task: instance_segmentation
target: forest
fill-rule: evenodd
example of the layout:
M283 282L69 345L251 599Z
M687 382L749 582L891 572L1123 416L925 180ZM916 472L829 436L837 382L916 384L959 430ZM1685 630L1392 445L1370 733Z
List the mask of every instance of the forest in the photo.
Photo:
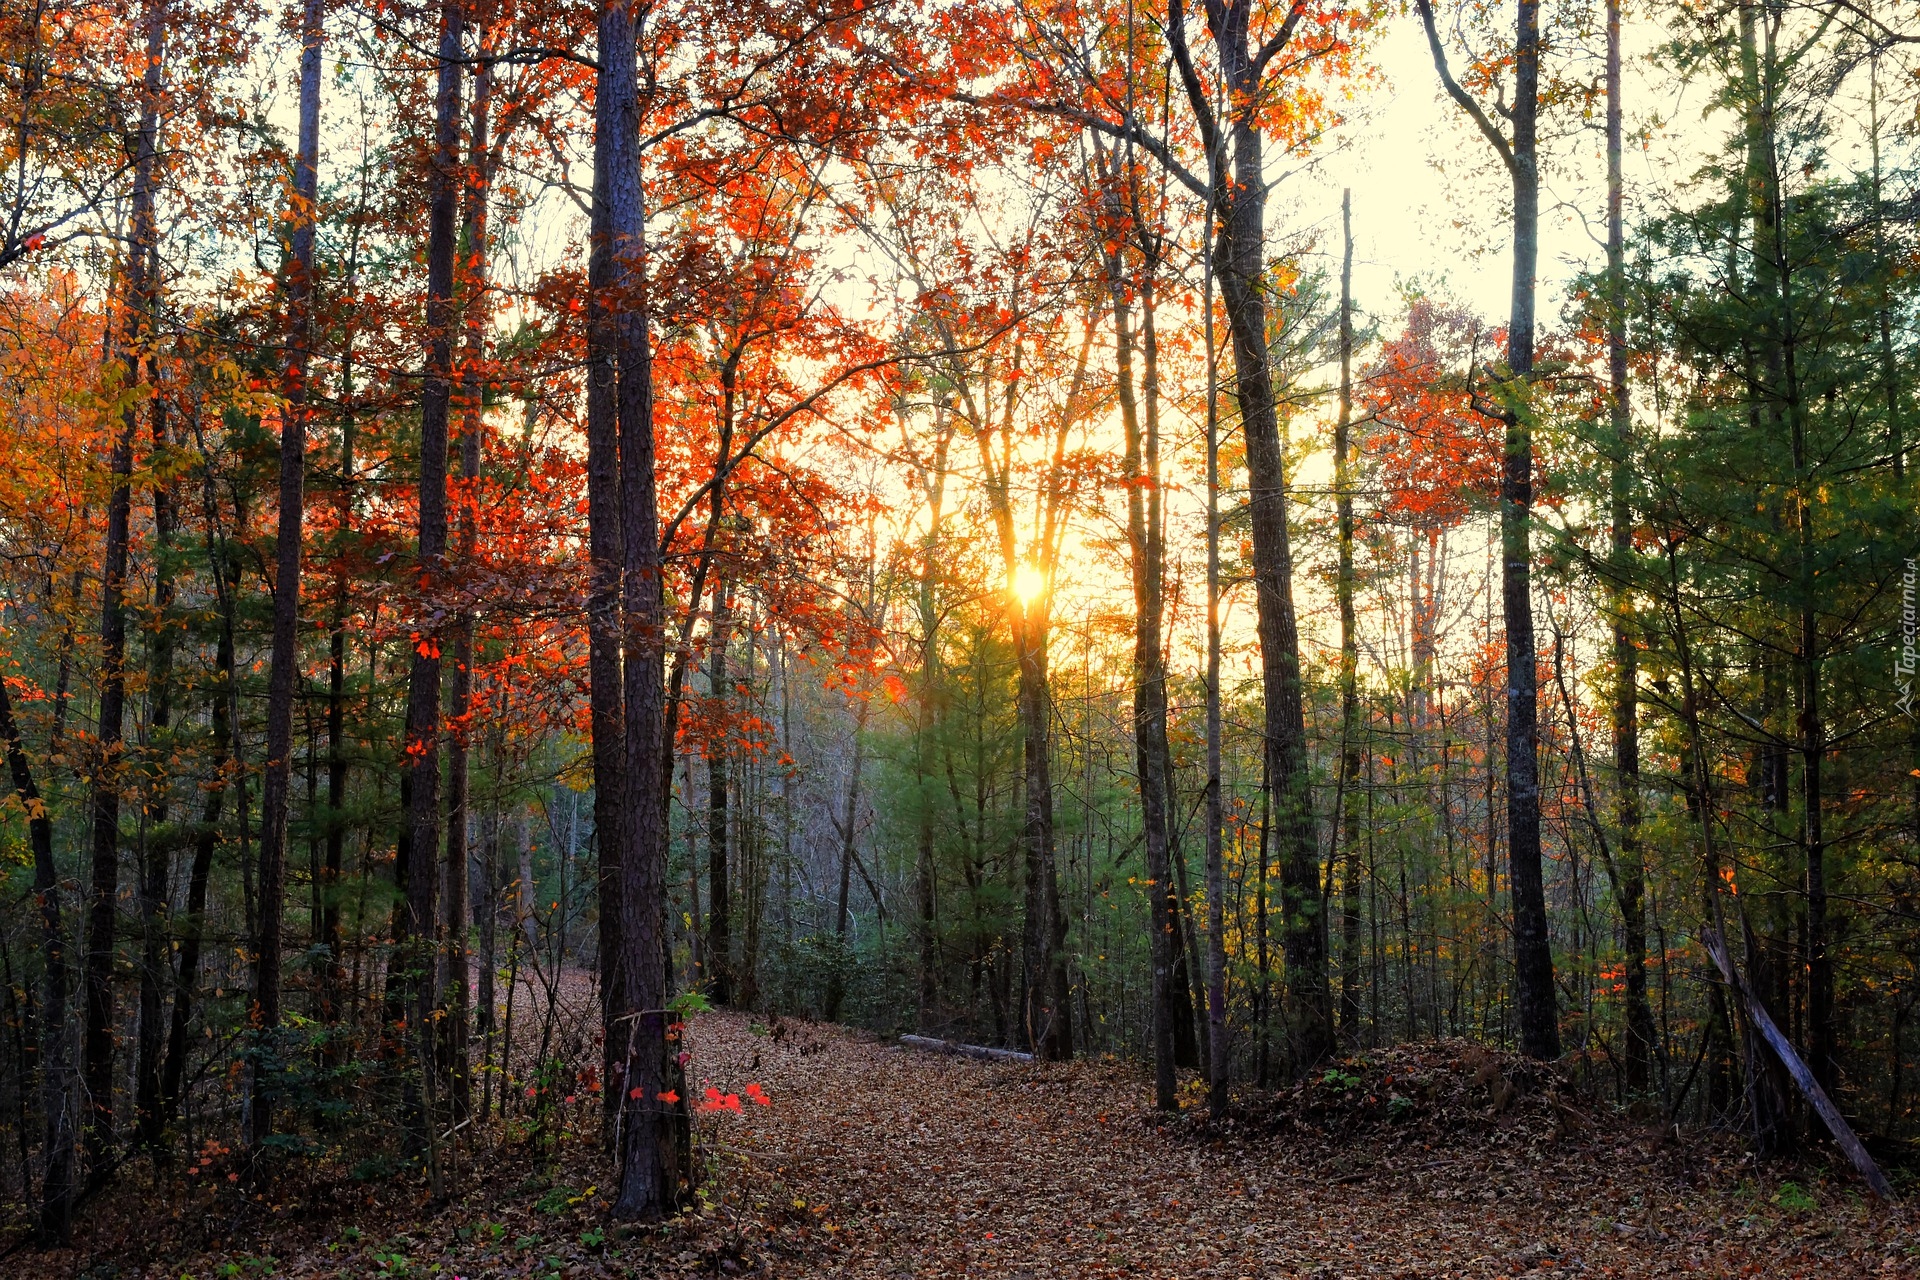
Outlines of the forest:
M1434 1276L1731 1266L1789 1275L1903 1274L1920 1259L1901 1198L1920 1171L1920 394L1920 19L1880 0L163 0L6 0L0 33L0 1255L53 1275L1340 1275L1352 1243L1272 1243L1263 1224L1366 1212L1366 1254ZM1395 1237L1425 1217L1487 1231L1515 1203L1502 1245Z

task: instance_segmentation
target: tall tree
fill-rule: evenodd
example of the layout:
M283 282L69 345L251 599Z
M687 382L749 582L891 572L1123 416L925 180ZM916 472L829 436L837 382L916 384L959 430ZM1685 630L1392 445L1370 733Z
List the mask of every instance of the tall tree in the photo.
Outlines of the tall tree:
M1273 830L1278 839L1285 957L1293 1060L1303 1068L1326 1056L1333 1044L1317 841L1311 799L1298 624L1292 590L1293 562L1273 371L1269 361L1266 214L1268 192L1264 107L1275 94L1307 10L1297 2L1255 45L1252 6L1204 0L1204 10L1223 82L1221 95L1210 94L1189 48L1183 0L1170 0L1166 37L1208 160L1206 180L1199 189L1214 219L1207 231L1235 358L1235 385L1245 446L1265 718L1266 771L1273 791Z
M1340 626L1339 679L1341 737L1337 792L1339 803L1337 839L1343 856L1339 1014L1339 1028L1349 1042L1356 1040L1360 1014L1359 986L1360 786L1361 721L1358 694L1358 635L1355 605L1355 564L1354 465L1352 431L1353 397L1352 367L1353 347L1352 261L1353 257L1351 189L1342 192L1342 244L1340 310L1338 322L1339 396L1334 442L1337 537L1336 598Z
M613 982L620 1004L609 1010L606 1039L620 1043L619 1071L607 1080L622 1096L615 1216L649 1221L672 1212L680 1202L685 1168L686 1116L670 1081L668 1050L666 895L669 743L666 738L663 583L655 468L652 360L646 274L645 206L639 146L640 111L636 27L631 11L617 5L603 8L599 21L599 58L595 111L595 145L603 177L608 266L606 289L617 381L618 513L622 546L621 617L624 764L618 794L625 811L616 881L617 952L603 954L620 972Z
M303 544L304 484L311 352L323 24L324 0L306 0L302 17L298 138L288 199L286 256L283 267L287 338L283 376L274 593L263 782L259 885L261 898L253 993L257 1040L251 1057L249 1141L258 1149L272 1133L276 1044L281 1012L282 944L294 700L300 669L297 635Z
M460 475L463 483L457 524L458 556L470 571L478 548L478 502L483 463L486 341L490 314L488 304L490 244L488 236L493 160L490 130L494 83L494 66L484 61L474 70L461 227L464 340L461 375ZM470 1027L468 942L473 716L474 612L463 604L451 627L452 674L449 683L449 704L453 730L449 736L445 925L448 937L445 1036L454 1118L465 1119L472 1101L467 1048ZM487 30L481 25L484 56Z
M1138 236L1150 252L1158 247L1152 228L1137 224L1138 171L1132 148L1122 143L1111 152L1095 134L1093 150L1103 194L1093 238L1101 246L1114 332L1115 391L1125 438L1123 477L1127 498L1126 531L1134 600L1133 731L1149 901L1152 1037L1156 1107L1164 1111L1177 1108L1174 1049L1174 895L1168 808L1172 795L1168 768L1166 667L1162 630L1164 614L1164 551L1159 463L1157 368L1149 370L1143 385L1136 376L1134 303L1151 308L1153 259L1141 261L1137 278L1129 268L1126 245ZM1214 761L1215 741L1209 719L1209 762ZM1209 836L1209 858L1217 851L1218 839ZM1209 792L1210 821L1218 806Z
M4 681L0 683L0 731L14 792L27 816L34 869L34 890L40 915L43 974L41 1016L41 1092L45 1123L43 1166L37 1222L41 1242L62 1247L69 1244L76 1193L76 1117L70 1029L66 1012L69 980L66 936L61 914L59 877L54 858L52 820L41 796Z
M1634 557L1632 495L1633 458L1626 322L1621 34L1620 0L1608 0L1606 11L1607 280L1608 405L1612 452L1609 477L1612 577L1610 600L1614 688L1611 708L1613 765L1616 777L1614 821L1618 831L1617 890L1622 921L1624 978L1627 1017L1624 1083L1630 1095L1645 1095L1651 1083L1656 1034L1647 990L1645 889L1646 875L1641 833L1637 640L1632 629L1632 603L1628 586Z
M1416 0L1434 65L1445 90L1487 140L1509 176L1512 190L1512 273L1505 367L1496 390L1505 431L1500 497L1501 592L1506 651L1506 827L1514 922L1515 998L1522 1051L1535 1058L1556 1058L1561 1050L1542 865L1538 749L1538 674L1531 594L1531 542L1534 410L1531 389L1535 356L1535 297L1539 236L1540 17L1538 0L1517 0L1516 36L1512 49L1513 99L1498 109L1512 126L1509 138L1453 74L1430 0Z
M81 1076L88 1101L85 1135L88 1160L96 1177L105 1171L113 1136L115 1031L113 976L117 907L126 687L126 589L131 531L131 496L141 359L145 343L151 342L154 301L153 250L157 236L156 200L159 177L159 129L163 90L162 62L167 26L165 0L151 0L142 7L144 54L129 210L130 236L123 260L123 316L119 342L123 373L119 429L111 451L111 482L102 568L100 690L91 826L91 852Z
M460 184L460 120L464 17L463 0L447 0L440 11L432 150L427 183L428 218L425 375L421 403L417 514L418 604L411 643L406 738L404 848L398 860L405 896L394 948L415 1060L406 1088L419 1090L410 1108L420 1155L425 1159L434 1195L443 1193L443 1172L436 1148L435 1097L443 1064L436 1063L434 1012L438 1002L436 953L438 856L440 821L441 648L433 595L442 587L446 570L448 427L455 375L453 366L454 278Z
M709 991L716 1004L730 1004L733 998L731 880L729 862L730 829L729 814L729 751L727 650L732 629L730 584L724 571L714 577L708 660L708 683L711 723L707 741L709 883L706 960Z

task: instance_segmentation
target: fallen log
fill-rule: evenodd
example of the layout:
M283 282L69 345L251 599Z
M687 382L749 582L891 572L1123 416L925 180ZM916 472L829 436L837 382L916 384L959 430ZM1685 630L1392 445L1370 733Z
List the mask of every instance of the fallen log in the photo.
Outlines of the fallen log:
M923 1051L974 1058L985 1060L1029 1063L1033 1061L1033 1055L1025 1052L972 1045L917 1035L901 1035L900 1042L903 1046Z
M1875 1194L1886 1202L1893 1199L1892 1189L1863 1144L1758 998L1732 961L1720 933L1708 928L1702 934L1708 953L1751 1022L1826 1125L1839 1146Z

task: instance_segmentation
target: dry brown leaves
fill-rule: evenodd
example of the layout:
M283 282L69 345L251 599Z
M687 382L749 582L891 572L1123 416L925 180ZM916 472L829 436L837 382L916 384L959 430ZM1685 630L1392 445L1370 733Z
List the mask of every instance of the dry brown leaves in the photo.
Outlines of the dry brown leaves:
M1910 1211L1867 1204L1840 1175L1823 1181L1798 1170L1795 1190L1729 1155L1652 1146L1643 1133L1566 1111L1542 1085L1498 1107L1481 1061L1462 1045L1405 1050L1341 1068L1356 1084L1322 1082L1225 1126L1149 1115L1143 1074L1133 1064L1022 1065L928 1055L837 1028L787 1022L772 1029L724 1012L700 1017L693 1030L696 1089L764 1087L772 1105L701 1118L701 1155L709 1174L703 1210L668 1226L625 1232L607 1225L601 1206L609 1174L582 1129L553 1178L533 1177L526 1155L501 1147L475 1163L460 1197L437 1213L424 1214L416 1188L389 1186L357 1206L267 1213L191 1256L43 1255L28 1270L73 1277L98 1258L128 1275L543 1277L754 1275L773 1277L1419 1277L1741 1275L1812 1277L1920 1275Z

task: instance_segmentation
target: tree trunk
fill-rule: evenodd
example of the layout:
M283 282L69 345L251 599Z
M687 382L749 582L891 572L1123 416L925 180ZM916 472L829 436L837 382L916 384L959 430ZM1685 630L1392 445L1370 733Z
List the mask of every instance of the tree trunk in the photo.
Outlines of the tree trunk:
M1610 594L1615 681L1612 708L1613 762L1616 776L1615 821L1618 832L1619 902L1622 919L1626 1025L1624 1085L1629 1096L1644 1097L1651 1085L1655 1030L1648 998L1646 968L1645 867L1640 838L1640 769L1638 735L1638 650L1632 630L1631 602L1626 587L1633 557L1631 427L1626 336L1622 147L1621 22L1619 0L1607 0L1607 116L1608 197L1607 226L1611 460L1610 495L1611 547L1614 579Z
M206 549L220 613L215 659L216 681L210 707L213 782L203 802L190 870L186 911L179 941L178 971L161 1085L162 1129L173 1121L180 1109L193 1007L196 1001L205 933L208 889L233 758L232 717L236 696L234 594L238 586L239 570L223 538L216 542L217 511L210 466L205 475Z
M1255 113L1271 55L1256 56L1250 47L1249 7L1208 5L1208 20L1231 110L1218 121L1186 48L1183 13L1177 3L1169 7L1169 34L1192 110L1208 143L1212 251L1235 356L1236 387L1245 444L1265 719L1266 770L1273 790L1273 819L1281 878L1282 936L1294 1064L1303 1069L1324 1057L1333 1045L1316 838L1312 814L1297 620L1294 606L1286 486L1272 373L1268 357L1267 272L1264 219L1268 181L1264 169L1264 139ZM1233 174L1226 172L1230 144Z
M155 480L152 499L153 561L152 625L148 628L149 766L159 785L151 785L146 799L149 827L142 858L140 893L142 948L140 975L138 1051L135 1079L136 1145L151 1149L157 1144L162 1126L161 1086L165 993L172 972L167 953L168 893L175 840L169 826L167 759L173 748L171 726L175 598L171 544L177 522L171 481ZM156 395L152 405L152 445L156 452L166 449L168 438L164 400ZM157 371L149 360L150 378L158 385Z
M610 1029L627 1005L621 966L620 860L629 842L627 814L621 802L627 772L621 666L620 584L624 561L618 431L618 373L612 302L613 261L607 194L607 146L596 143L588 268L585 411L586 415L590 574L588 592L589 690L599 905L599 950L603 1027ZM623 1103L616 1081L625 1061L623 1040L609 1033L603 1037L603 1131L610 1141Z
M323 1019L332 1024L343 1015L347 992L341 909L346 823L345 806L350 767L345 726L347 639L351 584L349 555L354 515L356 422L353 405L353 334L348 331L341 355L341 428L335 496L337 522L332 610L329 640L329 678L326 711L328 741L325 863L321 888L320 942L326 947L321 1006ZM346 265L349 282L358 279L358 240Z
M942 616L938 603L940 541L943 533L948 462L953 430L949 407L944 401L936 405L934 452L924 485L930 519L922 546L917 598L920 632L920 664L916 705L914 758L918 803L916 855L917 906L919 922L917 1027L929 1031L938 989L937 959L938 945L937 925L938 877L935 859L934 804L929 791L933 784L930 737L935 727L941 679L939 632ZM785 733L786 676L783 663L779 671L783 704L782 725ZM788 784L783 772L782 789L784 811Z
M725 1006L733 1001L729 848L729 751L727 650L731 629L729 587L724 572L715 575L709 648L708 683L712 717L707 746L708 794L708 920L707 971L709 988L713 1002Z
M308 371L312 341L318 138L324 6L321 0L306 0L303 14L298 137L288 215L289 234L284 283L287 320L287 353L284 374L274 592L263 780L259 881L260 906L253 994L256 1039L250 1057L248 1140L256 1151L272 1133L278 1029L281 1015L281 967L294 698L299 676L297 637L303 534L303 493L308 416Z
M1342 881L1342 941L1340 961L1339 1028L1349 1044L1357 1044L1360 1019L1359 979L1360 777L1360 720L1357 685L1358 654L1355 603L1352 410L1352 362L1353 342L1351 281L1353 249L1350 190L1342 190L1343 248L1338 332L1340 383L1334 449L1338 552L1336 590L1340 627L1339 685L1341 728L1341 751L1338 778L1340 841L1345 860Z
M496 793L486 804L481 823L481 846L479 890L474 902L480 955L476 997L476 1031L483 1037L482 1058L482 1098L479 1114L483 1119L490 1113L493 1089L493 1052L498 1028L496 978L498 966L499 858L501 824Z
M1519 6L1513 132L1514 243L1507 371L1517 389L1515 404L1508 410L1501 497L1502 605L1506 633L1507 717L1506 742L1508 847L1515 931L1516 1001L1522 1051L1539 1060L1558 1057L1561 1050L1541 858L1536 651L1530 593L1530 529L1532 490L1532 411L1526 395L1533 371L1539 188L1536 144L1540 45L1538 0L1521 0Z
M1507 368L1499 385L1505 429L1499 509L1502 567L1502 609L1506 635L1506 719L1507 823L1515 947L1515 1001L1522 1051L1533 1058L1558 1058L1560 1043L1541 858L1538 770L1538 676L1530 591L1530 527L1532 492L1532 413L1529 390L1534 364L1539 187L1537 135L1540 48L1538 0L1521 0L1518 7L1513 105L1498 107L1513 129L1510 143L1451 73L1429 0L1416 0L1432 58L1447 93L1468 113L1508 169L1513 189L1513 250Z
M1025 902L1023 938L1023 1031L1030 1050L1043 1059L1062 1061L1072 1058L1071 1005L1065 953L1066 922L1061 911L1054 857L1055 842L1051 768L1051 702L1048 678L1048 603L1043 595L1022 607L1015 633L1018 662L1018 703L1023 735Z
M463 1120L471 1113L469 964L470 770L475 619L471 608L463 607L451 626L452 669L448 704L454 727L449 737L445 920L447 939L444 1028L453 1120ZM464 261L463 315L465 339L461 376L460 474L468 489L458 519L458 554L470 566L477 548L476 488L482 473L484 435L482 365L486 357L487 295L489 280L488 204L490 191L489 122L493 81L492 67L483 64L475 73L471 105L462 235Z
M835 935L843 947L828 981L824 1011L825 1021L839 1022L845 992L844 981L847 958L845 949L850 919L850 898L851 876L856 854L860 794L865 762L864 753L869 703L860 700L856 712L844 820L834 820L841 839L835 919Z
M68 956L60 905L58 870L54 860L51 820L32 773L4 681L0 683L0 729L14 790L28 819L29 841L34 861L34 890L41 917L44 972L41 1017L42 1104L46 1123L38 1230L42 1243L63 1247L69 1244L76 1186L74 1087L67 1008L68 988Z
M105 1171L113 1138L115 1029L113 978L118 888L119 829L125 701L126 618L124 596L128 567L131 515L131 483L138 403L131 394L138 383L142 344L150 340L153 300L152 250L157 241L155 203L158 178L158 140L166 18L164 4L156 0L144 8L145 58L131 200L131 235L125 258L124 317L120 344L127 401L111 454L112 476L102 568L100 697L91 820L91 854L81 1075L88 1103L85 1131L86 1154L94 1177Z
M672 1212L680 1202L690 1136L683 1104L663 1100L679 1077L668 1061L667 956L665 929L669 744L665 739L663 587L656 497L649 315L646 302L644 196L638 148L639 112L635 25L628 9L611 5L600 12L596 147L603 157L611 306L618 378L619 508L623 557L624 726L625 762L619 795L628 815L617 880L619 950L606 958L620 970L618 1018L609 1020L605 1035L623 1046L619 1072L607 1081L622 1097L618 1184L612 1211L621 1219L654 1220Z
M1160 633L1163 614L1161 548L1157 537L1160 497L1156 475L1148 461L1133 368L1132 287L1125 277L1122 253L1117 245L1104 254L1115 333L1116 393L1125 434L1128 548L1135 608L1133 730L1140 791L1149 907L1152 1033L1156 1108L1169 1112L1177 1108L1170 985L1173 973L1172 876L1169 854L1165 667ZM1109 216L1122 226L1125 213L1116 194L1110 198ZM1213 686L1209 688L1209 733L1214 729ZM1111 183L1119 180L1116 174L1102 174Z
M433 594L444 584L448 529L447 504L448 421L453 388L453 294L458 206L463 9L451 2L442 8L435 101L434 150L428 179L427 330L426 373L422 398L418 510L418 559L420 588L408 684L406 849L403 863L404 905L395 942L396 962L404 967L403 990L413 1006L406 1011L417 1059L406 1088L422 1091L408 1106L427 1165L432 1196L443 1194L442 1173L435 1149L437 1121L434 1109L442 1065L435 1062L437 885L440 814L441 651L439 637L431 623Z

